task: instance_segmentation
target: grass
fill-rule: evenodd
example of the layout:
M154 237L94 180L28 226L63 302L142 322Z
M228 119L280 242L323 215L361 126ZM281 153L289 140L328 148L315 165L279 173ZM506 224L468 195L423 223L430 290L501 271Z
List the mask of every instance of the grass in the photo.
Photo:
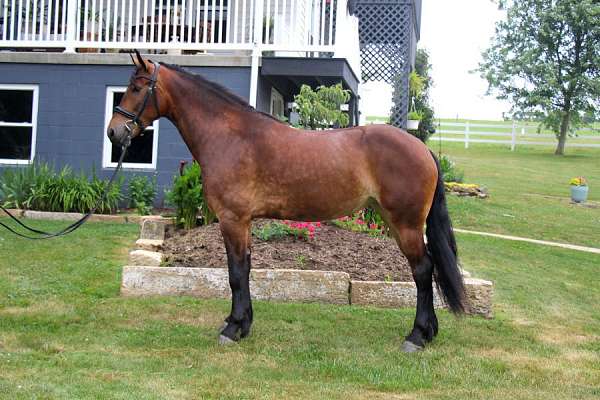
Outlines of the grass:
M439 312L442 329L436 341L421 354L407 355L398 352L402 339L412 324L414 309L390 310L361 307L255 302L256 323L253 335L240 345L224 348L216 346L216 331L229 307L228 301L185 298L128 299L119 297L120 268L126 261L125 247L131 246L137 235L137 226L90 222L74 235L58 240L31 242L3 234L0 240L0 398L21 399L39 398L190 399L263 399L300 398L305 399L416 398L439 399L471 398L490 399L521 398L597 398L600 343L599 286L595 284L600 256L532 245L464 235L458 236L463 262L477 276L496 281L496 317L492 321L476 317L456 319L444 311ZM36 225L53 230L63 224L36 221Z
M412 324L415 310L304 304L255 303L254 334L238 346L223 348L216 345L216 333L230 307L229 301L182 298L129 299L119 297L120 270L138 233L138 226L90 222L69 237L45 241L27 241L0 233L0 399L60 398L101 399L364 399L538 399L597 399L600 395L600 286L598 280L599 255L458 233L457 237L462 263L474 276L495 281L494 320L471 317L456 319L445 311L438 311L442 331L435 341L421 354L405 355L398 350ZM568 204L568 178L584 174L590 181L590 200L600 202L600 150L569 150L566 157L556 157L542 148L519 148L514 154L504 148L481 145L466 150L459 145L444 143L443 148L464 170L467 181L486 185L491 193L488 200L448 197L455 226L600 247L597 236L600 210ZM31 221L45 231L63 227L63 222Z
M456 227L576 244L600 248L600 236L598 230L600 217L600 149L569 149L564 157L554 156L551 149L540 147L520 147L514 152L497 145L473 145L467 150L460 144L443 142L442 152L449 155L465 173L465 182L483 184L489 191L490 197L483 201L478 199L449 197L450 212ZM589 200L596 208L570 204L570 178L584 175L589 181ZM435 152L439 151L438 142L430 141L429 145Z

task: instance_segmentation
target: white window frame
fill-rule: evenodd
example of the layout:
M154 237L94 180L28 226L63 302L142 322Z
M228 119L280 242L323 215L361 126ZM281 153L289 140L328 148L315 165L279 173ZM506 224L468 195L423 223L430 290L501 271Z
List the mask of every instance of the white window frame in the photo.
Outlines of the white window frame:
M18 122L10 122L0 121L0 126L19 127L32 127L31 133L32 135L31 144L31 151L29 159L4 159L0 158L0 164L11 164L15 165L20 164L31 164L35 158L36 150L37 126L39 91L39 85L33 84L0 84L0 90L29 91L33 92L32 107L32 117L30 123Z
M105 133L112 117L114 108L113 99L115 93L125 92L128 88L125 86L108 86L106 92L105 119L105 124L103 134L103 159L102 164L103 168L116 168L119 163L111 161L112 145L108 137ZM125 169L132 169L155 170L157 166L158 136L159 134L159 120L155 120L152 125L153 130L152 163L129 163L123 162L122 167Z

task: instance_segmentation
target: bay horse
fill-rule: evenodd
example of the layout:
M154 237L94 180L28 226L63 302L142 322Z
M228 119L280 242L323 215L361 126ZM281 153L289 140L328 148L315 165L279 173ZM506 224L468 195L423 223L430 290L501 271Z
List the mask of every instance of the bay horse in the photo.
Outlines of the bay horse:
M408 352L420 350L438 334L438 323L433 304L432 276L450 310L457 314L465 311L464 285L457 263L457 248L447 208L439 162L423 143L400 129L387 125L374 125L322 131L300 130L286 125L266 114L259 112L223 87L175 66L146 60L137 52L132 58L136 67L128 87L107 128L107 135L114 144L127 144L156 119L166 117L176 126L194 158L200 162L206 201L218 218L226 249L232 301L231 310L219 335L219 344L233 343L250 334L253 313L249 283L251 261L251 219L268 218L309 221L330 220L351 214L370 204L380 212L402 252L409 261L417 290L416 316L412 330L403 343L402 350ZM425 223L427 244L423 237Z

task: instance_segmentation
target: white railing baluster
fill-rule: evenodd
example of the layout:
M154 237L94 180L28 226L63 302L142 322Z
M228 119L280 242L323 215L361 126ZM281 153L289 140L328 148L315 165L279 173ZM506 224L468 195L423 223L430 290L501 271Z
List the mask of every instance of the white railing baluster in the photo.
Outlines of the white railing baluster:
M163 0L159 0L158 22L158 37L157 41L162 44L163 37L162 39L163 21L162 17L163 13Z
M114 0L113 14L112 33L112 38L111 40L116 43L118 42L118 25L119 27L118 20L118 6L119 0Z
M297 34L298 34L296 24L296 14L297 4L296 0L291 0L290 3L290 41L295 42L296 42Z
M88 28L89 11L88 6L89 0L82 0L84 3L84 10L83 19L84 17L83 24L83 37L80 37L81 40L86 40ZM63 26L65 22L63 19ZM66 3L67 0L65 0Z
M264 37L262 42L266 44L270 43L269 37L270 38L271 27L270 26L272 20L271 19L271 0L266 0L265 25L265 32Z
M84 37L84 40L93 40L95 35L95 31L96 13L96 0L91 0L92 4L91 5L91 14L90 16L91 20L91 24L90 31L86 33L88 37ZM68 0L71 1L73 0Z
M217 43L222 43L223 41L223 19L224 9L223 4L224 0L219 0L219 27L218 32Z
M202 11L203 11L202 35L202 43L208 43L208 14L209 8L206 2L209 0L205 0L204 6Z
M143 3L143 10L141 23L140 21L138 21L138 25L140 22L142 25L142 42L146 44L147 38L147 30L148 26L147 22L148 12L148 0L144 0Z
M78 28L76 25L78 10L78 3L74 0L67 0L67 17L66 26L67 28L65 46L65 52L74 54L77 40L77 34Z
M129 0L128 24L127 28L127 32L128 42L132 42L133 28L133 0Z
M166 21L165 26L166 24L165 33L166 37L165 38L165 42L167 43L171 41L170 29L171 25L171 17L170 19L171 13L170 0L166 0Z
M104 0L99 0L98 9L98 32L97 36L92 39L94 41L102 41L103 39L104 27L104 18L103 14L104 8Z
M154 0L150 0L150 10L151 14L150 21L150 43L155 43L155 2Z
M66 16L68 8L67 4L67 0L62 0L63 7L62 8L62 14L61 25L62 29L61 36L61 40L66 41L67 39L67 31L68 29L66 23Z
M333 38L333 21L334 9L334 0L331 0L329 6L329 46L333 46L334 43Z
M231 4L232 0L228 0L227 14L226 25L226 29L225 42L228 43L232 43L230 35L231 29L231 22L232 18L231 17L233 9L234 11L234 6ZM235 4L235 0L233 0L234 2Z
M239 2L242 0L233 0L235 3L235 10L231 18L233 22L233 43L238 43L238 34L237 36L238 28L238 24L239 6Z

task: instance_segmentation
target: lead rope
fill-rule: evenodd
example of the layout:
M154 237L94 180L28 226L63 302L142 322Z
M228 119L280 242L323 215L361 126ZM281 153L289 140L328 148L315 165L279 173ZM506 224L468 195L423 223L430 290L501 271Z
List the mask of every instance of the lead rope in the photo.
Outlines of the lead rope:
M79 220L59 231L54 233L42 231L28 226L19 220L0 204L0 209L19 225L27 230L41 236L31 236L18 232L9 226L0 221L0 225L12 233L20 237L33 240L43 239L47 239L66 235L74 231L83 225L89 218L99 207L106 197L113 184L116 177L121 168L126 153L130 143L130 138L127 138L125 144L121 147L122 151L118 163L117 167L113 173L103 194L92 209Z

